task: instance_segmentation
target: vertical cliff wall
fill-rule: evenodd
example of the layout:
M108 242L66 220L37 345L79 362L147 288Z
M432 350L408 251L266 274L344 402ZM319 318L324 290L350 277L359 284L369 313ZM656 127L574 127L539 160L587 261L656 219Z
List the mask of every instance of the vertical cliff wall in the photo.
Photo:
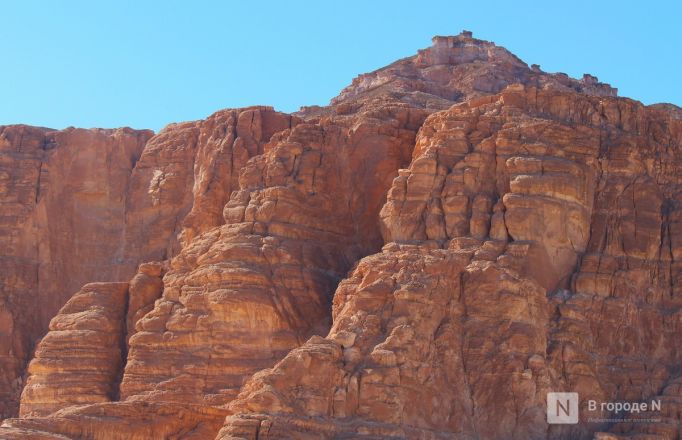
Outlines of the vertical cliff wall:
M22 384L22 373L37 339L45 333L49 321L74 292L87 282L117 279L122 274L131 274L117 256L125 233L126 199L132 171L152 132L127 129L107 130L68 129L59 131L23 126L0 127L0 305L0 417L16 415Z
M328 107L308 107L291 116L263 107L219 111L205 120L170 125L156 135L128 130L50 130L27 127L3 127L1 182L3 240L8 243L0 306L4 374L5 414L16 414L22 372L34 343L52 323L32 358L21 400L21 418L5 420L0 430L2 438L183 439L258 439L407 438L436 439L650 438L674 440L680 438L682 303L680 292L682 119L673 105L648 106L616 95L616 90L587 74L579 80L529 67L505 49L465 34L434 38L432 47L354 80ZM590 420L621 415L606 411L587 414L586 400L609 401L662 400L663 410L649 414L653 423L630 417L625 424ZM546 392L574 390L582 396L580 424L551 426L546 421ZM106 173L89 150L96 147L109 152ZM31 315L33 300L50 297L46 311ZM79 167L78 153L93 169ZM75 282L109 281L82 286Z
M380 215L388 243L381 253L363 259L351 276L342 282L334 297L334 324L327 338L314 337L271 369L254 376L228 408L236 414L228 418L219 438L591 438L596 431L612 429L608 423L588 423L586 412L581 425L546 425L545 393L555 390L577 391L585 401L644 401L662 393L667 406L659 423L629 425L631 431L677 438L679 377L682 306L676 279L680 264L675 257L679 245L677 212L681 206L678 169L682 144L682 121L667 113L647 109L633 101L587 97L574 93L510 86L497 96L476 99L430 116L420 130L411 165L396 178Z
M273 134L294 124L295 118L275 112L269 106L219 112L205 120L171 125L154 137L152 131L85 129L52 130L25 126L0 127L0 199L2 239L0 283L0 330L3 334L0 357L3 366L0 381L0 417L17 415L23 372L36 341L44 334L51 318L84 283L99 281L130 281L139 263L173 257L179 251L181 242L188 241L197 233L222 223L222 207L237 184L238 171L250 157L262 153L264 144Z

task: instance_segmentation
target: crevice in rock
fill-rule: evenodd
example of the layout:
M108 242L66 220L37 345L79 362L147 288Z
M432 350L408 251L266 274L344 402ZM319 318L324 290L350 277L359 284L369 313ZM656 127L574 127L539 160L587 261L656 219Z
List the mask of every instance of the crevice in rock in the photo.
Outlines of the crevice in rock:
M111 391L110 395L111 401L120 401L121 392L120 388L127 363L128 353L128 346L127 342L128 330L128 319L127 319L130 301L130 285L126 290L122 316L119 334L119 340L120 362L117 374L111 386Z

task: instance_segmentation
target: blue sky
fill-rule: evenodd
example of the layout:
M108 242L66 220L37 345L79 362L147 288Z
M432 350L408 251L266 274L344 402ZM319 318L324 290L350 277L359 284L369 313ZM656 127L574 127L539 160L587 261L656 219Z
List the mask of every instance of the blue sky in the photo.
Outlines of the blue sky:
M647 103L670 102L682 106L680 78L682 70L682 1L564 1L560 2L486 1L263 1L53 1L0 1L0 124L21 123L59 128L128 126L158 130L167 123L202 118L221 108L266 104L290 113L302 105L325 104L358 74L373 70L430 45L431 36L457 34L464 28L473 31L475 36L506 47L528 63L539 63L545 71L561 71L578 77L587 71L619 88L619 94Z

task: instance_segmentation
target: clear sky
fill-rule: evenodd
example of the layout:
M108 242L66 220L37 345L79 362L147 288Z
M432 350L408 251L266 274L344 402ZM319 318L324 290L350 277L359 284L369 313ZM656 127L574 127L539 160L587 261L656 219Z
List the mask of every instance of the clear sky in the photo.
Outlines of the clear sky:
M478 37L506 47L529 64L537 63L546 71L561 71L575 77L589 72L619 88L619 94L649 103L670 102L682 106L682 1L511 1L329 1L182 1L168 0L66 1L0 0L0 124L21 123L59 128L70 126L151 128L157 130L170 122L203 118L221 108L266 104L290 113L302 105L325 104L360 73L371 71L430 45L432 35L454 35L467 28Z

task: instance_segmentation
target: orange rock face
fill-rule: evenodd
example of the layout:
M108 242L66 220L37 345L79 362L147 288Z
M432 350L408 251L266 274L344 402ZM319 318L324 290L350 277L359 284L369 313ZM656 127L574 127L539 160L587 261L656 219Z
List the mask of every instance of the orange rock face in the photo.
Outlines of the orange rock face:
M680 144L680 121L625 100L590 98L576 94L516 86L507 88L501 95L465 103L429 117L421 128L411 165L396 178L380 215L387 243L382 253L365 258L350 277L342 282L334 297L334 324L327 338L313 338L271 369L255 375L228 408L236 415L229 417L220 438L334 438L583 438L609 426L585 423L567 430L546 424L545 396L548 391L569 389L599 401L642 401L661 392L668 397L667 423L679 425L676 370L680 363L680 297L675 291L675 236L668 231L674 225L676 152L661 150L659 142ZM641 424L632 430L650 429Z
M22 389L20 417L3 421L1 438L188 439L253 439L386 438L445 439L642 438L675 439L680 437L682 298L680 294L682 127L679 109L666 105L648 106L617 96L614 89L589 75L577 80L531 68L504 49L465 34L435 38L431 48L353 81L328 107L308 107L292 117L265 107L221 111L202 121L171 125L155 136L126 131L126 135L145 140L129 165L116 206L123 206L121 216L109 215L117 246L111 255L67 262L65 275L79 265L103 268L86 284L56 314L31 358L24 387L20 374L43 321L22 321L14 302L0 303L7 366L3 391L10 397ZM580 393L580 423L568 425L547 424L546 395L554 390ZM642 402L660 398L661 410L624 416L605 409L590 413L586 402ZM5 180L2 209L21 194L32 219L31 191L13 175ZM26 239L16 218L4 222L14 250ZM8 273L19 280L19 254L7 254ZM2 293L7 298L32 298L14 284ZM26 127L8 127L44 138L58 133ZM13 149L26 142L5 135ZM602 421L616 416L627 421L618 424ZM56 214L41 207L46 220Z
M132 169L152 133L148 131L68 129L61 131L22 126L0 127L0 418L16 414L22 385L22 373L33 349L36 339L43 335L51 319L74 292L87 282L116 280L121 272L131 276L122 267L120 256L122 239L125 233L126 199Z
M180 241L204 229L221 223L222 207L236 184L238 171L252 155L259 154L272 133L290 127L295 118L275 112L266 106L218 112L204 121L171 125L154 137L150 131L69 129L61 131L22 126L0 127L0 224L2 247L0 261L0 336L0 418L16 414L23 382L21 376L36 341L46 330L51 318L84 283L96 281L130 281L139 263L171 257L179 251Z
M28 369L29 377L22 394L21 416L47 415L66 406L110 401L115 395L114 385L121 368L125 330L125 311L127 303L127 283L95 283L87 285L72 297L51 322L47 335L41 340Z
M266 145L264 154L249 162L240 174L239 189L233 193L224 210L225 225L198 236L172 261L164 280L163 296L137 326L137 334L130 339L130 350L121 388L122 396L215 406L224 405L235 397L244 380L260 369L269 367L312 335L328 332L331 297L335 286L358 257L376 250L380 242L379 228L375 221L386 191L397 169L408 161L416 130L425 114L400 108L384 108L361 115L300 124L279 134ZM365 183L371 190L360 191Z

